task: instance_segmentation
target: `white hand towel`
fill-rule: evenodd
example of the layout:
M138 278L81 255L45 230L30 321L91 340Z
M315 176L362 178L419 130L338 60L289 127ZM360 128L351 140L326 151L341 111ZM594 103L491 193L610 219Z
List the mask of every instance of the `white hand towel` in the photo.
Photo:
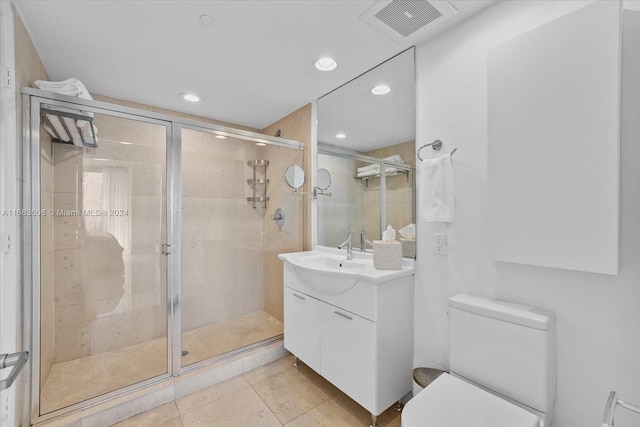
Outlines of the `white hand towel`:
M40 89L71 96L73 96L85 99L92 100L92 99L86 87L82 82L75 78L71 78L58 82L54 82L41 80L37 80L33 83Z
M71 138L65 129L59 117L55 115L51 114L47 114L47 117L55 130L58 134L61 140L65 142L70 142ZM53 136L55 137L55 133Z
M357 168L357 171L358 173L363 172L367 172L373 170L380 170L380 165L378 164L372 164L370 165L369 165Z
M369 177L376 176L380 174L380 170L372 169L374 170L368 170L363 172L359 172L357 175L358 178Z
M422 222L440 222L451 223L454 219L454 201L455 191L454 176L451 156L448 154L437 158L422 160L420 168L420 186L419 197L420 217Z
M64 117L63 120L69 130L70 136L72 141L74 145L82 147L83 146L82 141L82 137L78 128L76 125L76 121L68 117Z
M380 168L376 168L378 169L367 170L363 172L359 172L357 175L358 178L370 177L374 176L378 176L382 173L381 172ZM394 167L392 167L386 166L385 173L385 175L393 175L398 173L398 169Z
M405 162L401 157L401 156L396 154L396 155L389 156L383 159L385 160L396 163L400 164L404 164Z

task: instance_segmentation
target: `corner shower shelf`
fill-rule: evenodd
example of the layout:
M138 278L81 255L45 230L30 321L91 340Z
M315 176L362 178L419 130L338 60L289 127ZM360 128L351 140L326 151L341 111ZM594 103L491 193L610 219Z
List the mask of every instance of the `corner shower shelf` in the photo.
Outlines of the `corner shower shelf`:
M252 187L253 193L253 197L247 197L247 201L252 203L253 208L256 208L256 203L262 203L264 208L266 208L270 197L267 197L267 188L269 181L266 177L266 169L270 161L261 159L262 160L251 160L247 161L248 166L253 167L253 178L247 179L247 183ZM262 178L258 178L258 168L262 168Z
M269 179L263 178L258 178L256 179L247 179L247 183L250 185L254 185L267 184L269 183Z

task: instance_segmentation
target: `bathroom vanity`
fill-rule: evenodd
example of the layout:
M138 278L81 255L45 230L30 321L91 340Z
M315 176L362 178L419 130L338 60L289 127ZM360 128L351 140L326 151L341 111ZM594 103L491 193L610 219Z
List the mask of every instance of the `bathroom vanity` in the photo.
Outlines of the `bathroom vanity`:
M372 416L372 426L376 425L376 417L412 390L413 318L414 268L411 260L404 261L402 270L375 270L370 254L356 254L354 260L347 260L345 254L327 249L278 255L284 262L284 322L285 348L369 411Z

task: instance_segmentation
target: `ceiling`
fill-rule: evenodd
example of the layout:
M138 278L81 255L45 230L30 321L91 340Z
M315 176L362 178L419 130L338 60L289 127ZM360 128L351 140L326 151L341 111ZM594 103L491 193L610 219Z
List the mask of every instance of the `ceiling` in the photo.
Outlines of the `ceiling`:
M198 115L261 129L359 75L416 43L425 42L493 2L489 0L450 0L458 14L421 32L419 40L397 42L360 19L361 15L378 2L368 0L190 1L103 1L15 0L16 6L33 40L51 80L55 81L75 77L83 81L91 92L121 99ZM339 64L335 71L321 72L312 66L320 56L333 56ZM186 92L194 92L202 98L199 103L187 103L179 95ZM201 25L199 17L206 14L216 21L210 26Z

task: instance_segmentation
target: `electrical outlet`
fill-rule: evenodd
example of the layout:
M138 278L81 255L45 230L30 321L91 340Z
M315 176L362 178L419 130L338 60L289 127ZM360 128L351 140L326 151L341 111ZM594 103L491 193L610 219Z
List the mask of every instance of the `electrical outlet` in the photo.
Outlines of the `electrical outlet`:
M447 240L447 236L443 234L434 234L434 253L437 254L443 255L447 254L447 248L448 244Z

